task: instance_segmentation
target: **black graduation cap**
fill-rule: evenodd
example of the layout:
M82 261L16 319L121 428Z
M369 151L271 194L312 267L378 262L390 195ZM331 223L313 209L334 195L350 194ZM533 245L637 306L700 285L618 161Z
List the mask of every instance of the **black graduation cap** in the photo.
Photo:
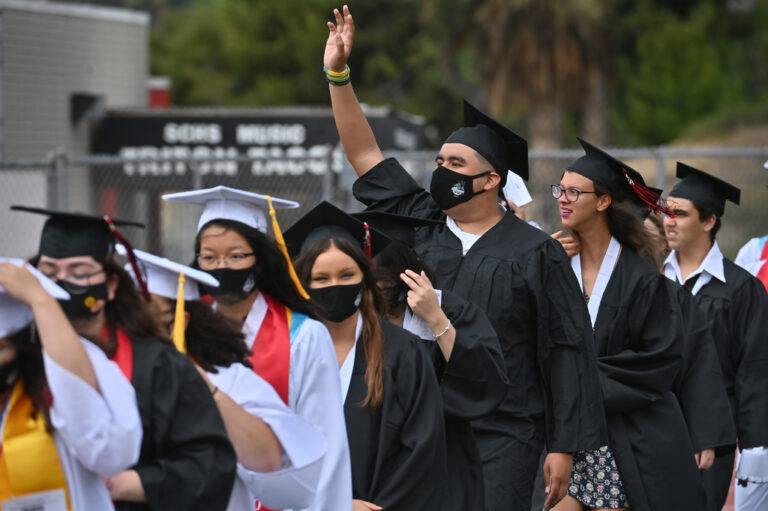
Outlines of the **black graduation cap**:
M728 200L738 205L740 201L740 189L724 181L681 162L677 162L676 177L681 180L670 191L669 196L690 200L696 204L711 206L719 217L723 215L725 207L725 201Z
M400 242L411 247L415 245L415 229L421 227L427 226L444 225L444 221L425 219L373 210L367 210L362 212L351 214L354 218L367 223L374 229L381 232L394 241Z
M527 141L464 99L464 126L455 131L446 139L445 143L459 143L469 146L480 154L490 162L496 172L500 175L502 188L506 183L508 169L514 172L527 181L529 176Z
M49 216L44 225L40 240L39 254L55 258L64 258L78 256L107 257L112 255L115 247L115 235L104 216L50 210L41 208L13 205L10 209L16 211L21 211ZM141 223L133 221L116 219L109 219L116 226L125 226L146 227Z
M642 176L632 168L597 147L582 139L577 137L586 154L567 166L567 170L575 172L588 178L597 184L607 189L615 199L620 200L626 199L632 190L631 186L626 176L641 184L645 184Z
M298 220L294 225L284 232L284 238L291 256L295 258L316 242L329 238L345 239L364 250L370 257L374 257L391 242L390 238L379 231L369 226L364 222L355 218L328 202L324 200Z

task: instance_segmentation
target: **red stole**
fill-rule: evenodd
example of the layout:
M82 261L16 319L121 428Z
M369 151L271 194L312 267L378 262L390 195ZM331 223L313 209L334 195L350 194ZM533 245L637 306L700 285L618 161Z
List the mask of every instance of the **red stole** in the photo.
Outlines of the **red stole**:
M266 294L262 293L267 303L267 311L254 341L249 359L255 372L271 384L285 404L288 404L289 391L290 343L289 310L281 303Z
M116 362L122 372L128 381L132 381L133 360L132 347L131 341L123 329L118 326L116 333L116 351L109 359ZM109 339L109 333L106 323L102 330L102 339Z

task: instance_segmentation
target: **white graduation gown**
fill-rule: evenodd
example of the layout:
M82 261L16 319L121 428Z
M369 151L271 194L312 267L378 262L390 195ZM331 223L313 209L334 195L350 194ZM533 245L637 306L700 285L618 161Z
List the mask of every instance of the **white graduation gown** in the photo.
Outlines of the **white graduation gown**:
M318 321L307 318L300 328L290 349L289 390L289 408L319 429L326 439L327 447L316 495L312 504L304 509L315 511L351 511L352 498L351 467L339 377L339 369L331 337L324 325ZM246 319L242 330L248 347L252 347L267 311L267 303L263 296L259 294Z
M227 511L252 510L255 497L264 505L273 509L299 508L308 506L314 501L326 449L326 440L317 428L288 409L268 382L242 364L233 364L228 367L217 367L217 373L207 373L210 381L248 412L268 424L281 443L284 453L281 469L266 474L250 471L238 463L236 477Z
M43 357L46 377L53 399L53 404L50 411L54 440L66 479L74 510L104 510L113 509L112 501L100 474L112 476L131 467L138 461L143 432L134 390L115 363L107 359L101 349L89 342L81 339L94 369L98 384L99 392L59 365L44 352Z

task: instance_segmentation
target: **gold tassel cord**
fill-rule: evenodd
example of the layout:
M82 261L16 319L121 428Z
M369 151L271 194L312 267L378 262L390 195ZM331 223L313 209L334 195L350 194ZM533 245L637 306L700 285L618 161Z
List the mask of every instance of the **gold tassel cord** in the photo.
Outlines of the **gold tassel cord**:
M177 297L176 304L174 325L173 332L173 340L177 350L182 353L186 353L185 331L185 313L184 288L185 278L183 272L179 272Z
M279 248L283 254L287 262L290 276L295 285L297 290L302 297L307 300L310 298L300 281L291 261L285 242L276 217L276 212L273 206L271 196L267 195L267 198L269 206L269 212L272 219L272 225L276 241Z

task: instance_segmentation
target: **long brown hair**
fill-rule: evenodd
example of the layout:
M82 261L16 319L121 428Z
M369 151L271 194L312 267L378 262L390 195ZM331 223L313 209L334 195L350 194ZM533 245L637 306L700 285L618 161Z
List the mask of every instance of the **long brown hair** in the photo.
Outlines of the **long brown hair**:
M44 367L41 344L33 321L21 330L7 337L11 344L17 348L17 356L19 373L18 377L21 378L24 391L32 400L34 413L41 413L45 419L47 432L51 433L53 428L50 416L50 410L52 403L52 397L47 382Z
M361 405L372 409L380 406L383 400L384 387L383 378L384 365L383 360L383 336L380 321L380 317L386 313L386 306L376 284L370 261L360 248L343 239L331 238L326 238L315 243L299 256L295 263L296 271L303 285L308 289L309 287L312 268L318 256L333 247L337 248L355 261L363 275L363 289L360 310L363 320L362 340L367 363L365 378L368 392Z
M621 245L629 247L656 267L657 265L653 242L641 219L631 206L612 197L611 203L605 211L607 224L610 233ZM595 193L597 197L610 193L607 188L595 183Z

